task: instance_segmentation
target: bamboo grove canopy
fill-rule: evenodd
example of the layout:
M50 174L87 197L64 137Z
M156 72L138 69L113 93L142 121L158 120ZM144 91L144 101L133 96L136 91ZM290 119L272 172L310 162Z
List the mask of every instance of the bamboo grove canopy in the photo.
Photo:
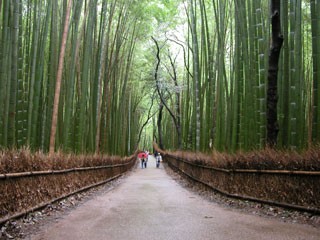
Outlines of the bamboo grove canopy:
M262 148L266 145L267 129L267 94L270 45L272 41L270 1L260 0L140 0L0 0L0 147L5 148L18 148L24 146L48 152L53 124L55 136L51 145L55 149L76 152L106 152L112 154L128 155L138 147L150 147L154 139L166 148L180 148L201 151L216 149L223 151L249 150ZM278 2L280 7L280 30L283 40L277 74L277 111L276 124L279 128L277 147L304 148L319 142L320 136L320 15L320 0L290 0ZM57 92L57 81L60 85Z

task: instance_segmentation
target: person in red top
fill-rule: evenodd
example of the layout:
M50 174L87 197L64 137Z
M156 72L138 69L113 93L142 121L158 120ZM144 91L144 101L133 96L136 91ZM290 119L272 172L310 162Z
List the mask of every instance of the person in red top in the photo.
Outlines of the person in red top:
M145 162L146 156L145 152L140 152L138 155L138 157L141 161L141 167L142 169L145 165Z

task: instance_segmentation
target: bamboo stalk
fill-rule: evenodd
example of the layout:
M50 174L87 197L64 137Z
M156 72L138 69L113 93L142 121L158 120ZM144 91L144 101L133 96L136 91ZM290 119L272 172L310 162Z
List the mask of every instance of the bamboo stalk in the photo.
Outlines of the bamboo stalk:
M63 137L63 146L64 150L72 150L70 142L71 136L75 132L69 129L71 128L72 109L74 106L74 97L76 81L76 66L79 56L80 43L83 38L85 27L85 25L89 11L86 9L83 15L82 22L80 26L80 18L83 5L83 0L77 1L76 8L74 12L74 17L73 22L74 24L72 44L71 55L70 65L68 77L68 84L67 95L65 101L65 113L64 124L63 126L66 130Z
M33 125L34 125L38 122L37 121L33 121L33 116L35 101L34 102L35 94L36 76L36 72L37 54L39 46L40 18L39 10L38 9L39 1L35 1L34 3L33 10L33 24L30 24L30 26L33 25L32 36L32 45L30 53L30 72L29 87L28 112L27 135L27 141L29 146L34 147L35 147L35 140L33 139L36 137L32 135L32 131Z
M49 154L53 154L55 150L55 138L56 134L57 122L60 92L61 82L63 67L64 57L66 48L66 44L69 26L69 20L72 2L72 0L69 0L68 3L67 11L65 19L65 24L62 38L61 51L60 49L59 65L57 75L55 91L54 104L52 117L52 121L50 139L50 143Z
M1 62L0 71L0 88L1 86L0 93L0 128L1 126L0 133L1 137L0 142L2 146L7 146L8 126L8 105L9 95L8 97L9 90L8 85L9 85L10 71L8 71L10 68L10 57L9 59L6 57L10 56L10 31L9 24L10 2L5 0L3 7L3 12L2 17L3 15L2 24L3 24L2 31L2 42L1 46L2 50Z
M319 11L320 9L320 0L311 0L310 3L311 20L312 42L313 76L313 87L312 92L313 90L312 107L313 105L312 114L312 140L319 142L320 138L320 29L319 31L320 25Z
M200 150L200 130L201 126L200 117L200 91L201 79L199 61L199 46L197 34L196 17L196 12L195 5L193 0L189 0L190 10L190 27L192 38L191 37L192 42L192 46L193 54L192 53L193 61L193 75L194 97L194 104L195 126L195 150L198 151Z

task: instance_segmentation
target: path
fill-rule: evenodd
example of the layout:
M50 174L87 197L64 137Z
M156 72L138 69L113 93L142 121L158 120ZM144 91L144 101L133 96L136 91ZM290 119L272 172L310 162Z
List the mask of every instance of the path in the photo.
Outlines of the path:
M257 239L261 240L268 239L300 239L320 239L320 230L304 225L284 223L274 219L268 219L239 212L222 207L206 200L183 188L170 178L163 169L155 169L155 160L153 157L149 160L147 169L136 168L128 177L124 179L122 184L104 195L100 195L85 203L57 222L43 228L37 236L29 237L33 239L70 239L82 240L97 239L120 240L124 239L137 240L145 239L150 240L198 240L215 239L219 240L230 239Z

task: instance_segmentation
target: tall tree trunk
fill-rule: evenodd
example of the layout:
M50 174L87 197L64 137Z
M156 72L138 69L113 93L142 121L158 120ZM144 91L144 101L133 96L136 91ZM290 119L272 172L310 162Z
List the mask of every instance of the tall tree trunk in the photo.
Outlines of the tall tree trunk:
M55 92L54 103L53 107L52 122L51 128L50 143L49 152L50 154L54 153L55 149L55 139L56 133L58 112L60 93L62 75L63 69L63 65L67 39L69 27L69 20L72 2L72 0L69 0L68 3L67 12L65 17L64 32L63 30L62 42L60 52L59 63L58 67L56 83Z
M160 85L158 75L158 73L161 61L160 56L160 50L159 45L156 39L152 37L152 38L156 45L157 50L156 53L157 62L154 76L156 83L156 89L161 101L162 105L166 108L174 123L177 134L178 142L178 149L181 149L182 145L181 134L181 129L180 110L180 94L178 90L176 93L176 104L175 102L176 108L176 116L167 104L165 99L164 99L163 95L160 90ZM169 57L170 63L174 74L170 74L175 86L178 88L177 75L177 74L175 66L175 63L169 54L168 59Z
M181 123L181 111L180 100L181 100L179 88L177 77L177 72L176 68L175 63L169 55L169 57L171 65L173 72L173 80L176 88L175 99L176 100L175 104L176 108L176 117L173 116L173 114L169 114L173 117L177 133L178 143L178 149L181 149L182 147L182 142Z
M164 149L163 139L162 134L162 117L163 109L164 107L162 103L160 103L159 110L158 118L157 123L158 132L159 146L160 149Z
M272 42L270 50L269 61L268 79L267 102L267 143L270 147L274 147L277 142L277 136L279 131L279 127L277 121L277 83L278 65L280 53L283 41L283 36L281 35L280 16L280 0L271 0L271 6Z

